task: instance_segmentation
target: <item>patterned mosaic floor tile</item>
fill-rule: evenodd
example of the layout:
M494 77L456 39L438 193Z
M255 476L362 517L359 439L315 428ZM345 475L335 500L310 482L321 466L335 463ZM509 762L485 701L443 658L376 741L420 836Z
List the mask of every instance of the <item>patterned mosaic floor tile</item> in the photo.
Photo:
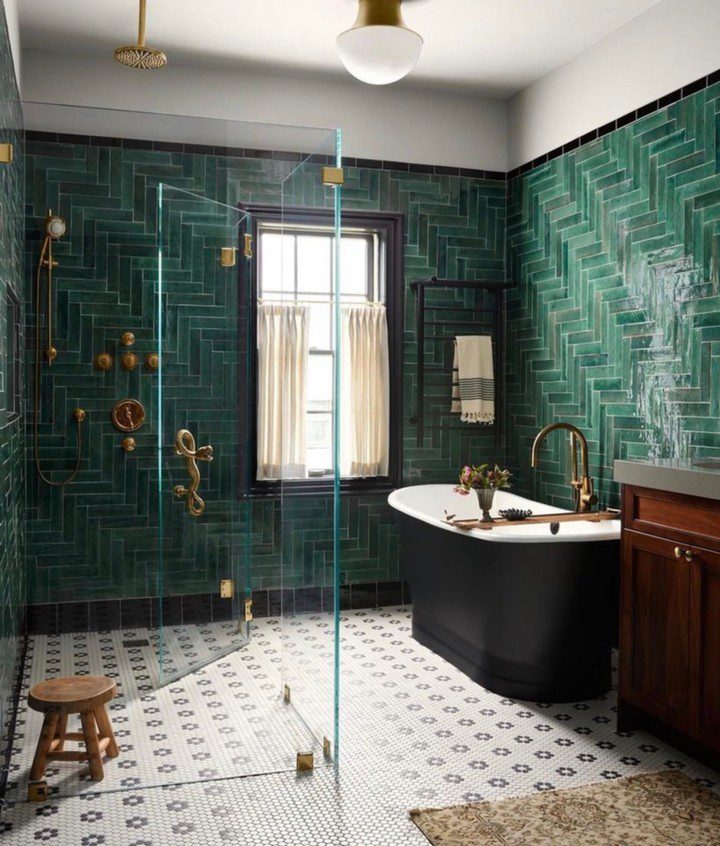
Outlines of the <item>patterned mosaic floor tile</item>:
M193 771L178 769L177 784L152 787L120 786L117 792L56 797L40 807L20 801L6 812L3 822L7 846L49 841L62 846L162 846L167 843L205 844L250 843L262 846L418 846L427 842L407 817L409 809L503 798L615 779L625 775L669 769L681 771L709 788L720 790L720 776L642 731L618 733L615 729L615 691L596 700L559 705L516 701L488 692L411 638L409 607L344 613L341 630L342 694L340 768L324 767L307 774L277 773L237 779L221 758L216 766L222 779L199 784ZM306 682L325 671L327 654L324 619L296 619L277 631L275 645L292 630L296 634L295 655ZM246 648L248 658L260 663L272 640L257 635ZM171 712L160 729L171 747L184 732ZM215 680L210 667L198 673L198 681ZM317 688L324 691L325 677Z

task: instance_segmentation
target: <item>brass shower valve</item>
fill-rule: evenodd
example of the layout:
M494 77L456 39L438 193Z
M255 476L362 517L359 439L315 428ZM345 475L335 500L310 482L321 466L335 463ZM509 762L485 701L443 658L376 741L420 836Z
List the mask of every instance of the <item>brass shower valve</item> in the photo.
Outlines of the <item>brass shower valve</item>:
M105 372L113 367L113 357L108 353L103 353L95 354L94 363L95 368Z
M121 357L121 365L123 369L127 371L131 371L137 368L139 361L138 357L135 353L129 352L125 352Z

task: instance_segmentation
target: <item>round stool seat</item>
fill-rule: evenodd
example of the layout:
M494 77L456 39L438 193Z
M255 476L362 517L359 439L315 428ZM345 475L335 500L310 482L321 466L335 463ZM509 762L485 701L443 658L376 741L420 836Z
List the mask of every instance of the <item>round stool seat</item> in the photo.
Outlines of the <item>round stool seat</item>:
M109 677L84 675L80 676L64 677L46 680L32 687L28 695L28 705L34 710L45 713L50 712L69 714L92 711L114 698L117 691L116 682Z

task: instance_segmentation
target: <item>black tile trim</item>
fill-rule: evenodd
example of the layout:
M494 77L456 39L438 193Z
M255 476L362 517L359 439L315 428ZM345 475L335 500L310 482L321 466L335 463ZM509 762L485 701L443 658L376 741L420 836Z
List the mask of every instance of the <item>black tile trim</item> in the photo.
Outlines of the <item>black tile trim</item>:
M157 626L159 622L158 597L135 597L123 599L78 601L32 605L27 608L27 633L53 635L71 632L130 629L143 626ZM332 611L333 605L332 588L308 586L291 589L259 589L253 591L253 616L257 618L275 616L282 612ZM225 621L233 617L233 601L221 599L217 594L205 593L167 596L162 599L163 620L165 625L197 624ZM402 604L409 601L409 589L405 581L381 581L342 585L340 592L340 610L383 607Z
M370 169L440 176L463 177L485 180L502 181L513 179L534 168L606 135L641 118L645 117L682 99L703 90L720 81L719 69L595 129L507 172L420 164L348 157L343 158L343 165L348 168ZM27 141L60 143L97 146L121 147L129 149L145 149L160 152L209 155L297 162L309 157L313 161L324 164L333 164L333 156L304 153L228 147L187 143L177 143L126 138L112 138L28 130L25 134Z
M13 749L13 742L16 732L19 703L22 690L27 657L28 644L29 640L26 633L22 638L21 644L17 654L14 671L14 681L10 701L10 715L7 724L7 734L2 736L2 741L5 745L3 760L0 764L0 804L5 797L10 766ZM4 727L0 725L0 732Z
M303 162L306 158L318 164L334 165L334 157L328 155L209 145L124 138L78 135L28 130L25 134L27 141L41 143L58 143L149 150L169 153L210 155L237 158L263 159L276 161ZM459 176L475 179L505 181L505 172L425 164L344 157L343 162L344 167L440 176Z
M650 102L596 129L592 130L533 160L517 167L507 173L506 178L511 180L534 168L606 135L633 122L656 112L709 87L720 81L720 69L708 75L702 77L656 100Z

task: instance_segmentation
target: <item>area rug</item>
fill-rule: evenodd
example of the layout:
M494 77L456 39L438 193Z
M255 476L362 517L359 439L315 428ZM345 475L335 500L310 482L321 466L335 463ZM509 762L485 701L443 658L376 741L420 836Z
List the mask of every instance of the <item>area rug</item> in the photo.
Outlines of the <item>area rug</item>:
M409 815L433 846L718 846L720 842L720 797L677 772L665 771L625 778L610 782L498 801L461 805L440 809L412 810Z

